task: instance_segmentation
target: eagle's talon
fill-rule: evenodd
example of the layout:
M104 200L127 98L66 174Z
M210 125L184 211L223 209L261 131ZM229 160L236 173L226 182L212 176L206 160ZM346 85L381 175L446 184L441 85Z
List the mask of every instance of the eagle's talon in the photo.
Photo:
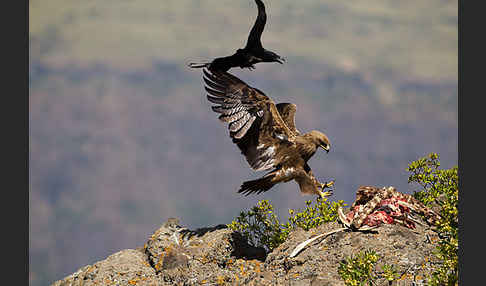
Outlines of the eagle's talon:
M332 180L323 184L322 185L322 190L324 190L324 188L329 188L333 186L335 182L336 181Z
M334 185L334 180L332 180L332 181L324 183L320 183L320 186L321 190L318 190L319 194L319 196L323 199L325 199L333 194L333 190L324 191L325 188L329 188Z
M327 191L324 191L326 192L320 191L319 190L319 194L320 198L325 199L333 194L333 191L331 190Z

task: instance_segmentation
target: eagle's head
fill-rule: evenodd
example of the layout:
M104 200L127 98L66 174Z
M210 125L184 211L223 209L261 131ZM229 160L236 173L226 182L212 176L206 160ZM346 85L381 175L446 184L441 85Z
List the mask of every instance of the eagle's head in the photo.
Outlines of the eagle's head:
M316 146L316 147L320 147L324 149L327 152L329 152L331 144L329 138L323 133L319 131L315 130L309 132L309 135Z

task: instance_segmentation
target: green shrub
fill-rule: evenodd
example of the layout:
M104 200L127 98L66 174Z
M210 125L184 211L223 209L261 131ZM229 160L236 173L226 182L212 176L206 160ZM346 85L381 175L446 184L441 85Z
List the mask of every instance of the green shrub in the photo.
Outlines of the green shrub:
M338 271L339 274L344 281L346 285L355 286L373 285L373 283L378 277L374 271L374 267L379 258L375 251L371 250L366 250L361 252L360 252L354 256L349 257L342 261L339 266Z
M353 256L347 258L340 262L338 269L338 273L344 281L346 285L353 286L376 285L375 281L379 278L384 278L390 283L399 278L397 271L393 265L384 264L382 268L382 272L378 272L375 268L376 263L381 257L373 250L364 250Z
M407 170L412 173L409 177L409 183L417 183L423 188L419 191L414 192L414 197L421 201L427 206L431 206L436 205L440 206L440 212L441 218L437 223L435 229L440 237L439 244L436 255L443 262L433 272L428 279L429 285L456 285L458 282L458 190L458 166L445 170L439 169L440 164L438 154L432 153L425 157L421 158L413 162L409 165Z
M384 264L383 269L383 274L380 276L386 279L387 281L391 282L399 278L400 276L397 272L397 270L394 265Z
M286 227L290 228L299 227L307 231L308 230L316 227L324 223L329 222L335 221L338 217L337 213L337 209L341 206L342 207L347 205L341 200L337 202L329 202L325 199L318 197L313 206L310 200L306 201L306 208L300 212L296 212L291 209L289 211L290 217Z
M261 246L269 250L271 250L283 243L290 232L297 227L307 230L314 228L324 223L337 220L337 210L339 206L345 206L344 201L333 202L329 202L325 199L318 197L313 204L310 200L305 202L307 207L301 211L289 210L290 218L285 224L280 223L277 216L274 213L273 206L266 200L261 200L247 212L241 212L239 216L228 225L232 229L239 232L248 239L251 244L255 246Z
M278 217L274 214L272 205L266 200L261 200L247 212L241 212L239 216L227 226L235 231L239 231L252 245L265 247L268 250L278 246L284 241L288 235L288 231L279 222Z

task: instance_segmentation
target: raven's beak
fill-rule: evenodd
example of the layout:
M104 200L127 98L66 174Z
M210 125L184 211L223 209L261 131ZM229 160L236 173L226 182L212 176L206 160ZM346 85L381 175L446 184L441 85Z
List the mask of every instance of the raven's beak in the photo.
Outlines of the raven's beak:
M320 145L321 149L322 148L328 153L330 149L330 145Z
M281 57L279 57L276 61L281 64L282 64L286 61L285 58Z

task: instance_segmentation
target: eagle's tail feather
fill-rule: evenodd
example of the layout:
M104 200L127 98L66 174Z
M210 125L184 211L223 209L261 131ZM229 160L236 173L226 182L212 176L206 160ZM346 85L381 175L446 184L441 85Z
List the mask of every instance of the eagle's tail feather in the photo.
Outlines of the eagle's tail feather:
M247 181L243 182L238 192L243 194L247 196L254 193L257 194L268 191L269 189L273 187L275 183L273 179L274 179L275 175L271 173L261 178L255 180Z

